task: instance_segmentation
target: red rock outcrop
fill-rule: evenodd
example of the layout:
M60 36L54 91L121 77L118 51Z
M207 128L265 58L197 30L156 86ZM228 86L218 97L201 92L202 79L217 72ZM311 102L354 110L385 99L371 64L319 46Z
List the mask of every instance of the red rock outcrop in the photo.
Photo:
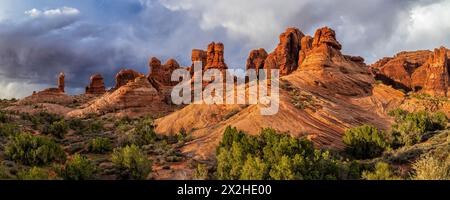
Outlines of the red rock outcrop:
M255 69L257 74L259 73L259 69L265 68L264 67L265 61L268 55L265 49L261 48L260 49L256 49L251 51L247 60L246 65L246 69Z
M444 47L440 47L439 49L435 49L433 53L429 57L426 63L420 67L413 73L412 78L413 82L412 87L418 90L420 89L419 93L420 92L428 94L435 96L447 96L448 89L449 85L449 73L448 69L450 66L448 61L447 52L448 50Z
M163 65L162 66L161 61L154 57L150 59L149 65L150 69L150 73L147 77L149 78L147 79L152 79L157 81L162 84L168 86L173 86L177 84L179 82L172 82L171 80L171 76L174 70L181 68L180 67L177 61L173 59L170 59Z
M315 33L315 35L312 43L312 47L315 48L320 46L323 44L325 44L334 48L338 50L341 50L342 48L341 44L336 40L336 36L335 31L327 27L325 27L318 29Z
M450 51L442 47L438 50L435 50L435 52L424 50L408 52L401 52L392 57L386 57L371 65L371 69L376 78L377 79L382 81L386 84L391 85L395 88L407 91L413 91L426 93L439 96L445 96L446 92L443 85L445 81L442 73L446 73L443 66L447 65L449 65L442 62L446 56L448 61L448 55L450 55ZM442 60L437 63L436 59ZM448 66L446 68L448 74ZM432 68L429 66L436 66Z
M90 82L88 86L86 87L85 92L87 94L96 94L94 95L104 94L106 91L103 76L102 78L101 74L95 74L90 77Z
M283 33L279 37L279 43L275 50L268 55L264 66L265 69L280 69L280 76L284 76L289 74L296 70L298 66L299 57L299 53L301 48L301 41L304 35L299 29L290 27Z
M62 71L59 75L58 80L58 89L62 92L64 93L65 91L65 75Z
M206 64L204 69L206 70L209 69L215 69L224 70L228 68L225 62L224 57L224 45L221 43L217 43L213 42L209 44L206 53Z
M386 84L391 85L395 88L400 89L407 91L414 90L413 86L412 73L425 63L431 54L431 51L415 51L413 52L403 52L399 53L393 57L386 57L382 59L371 65L371 69L375 76L375 78L382 81ZM426 75L424 74L418 74L415 76ZM419 79L424 79L423 77Z
M194 62L199 61L203 62L202 63L202 68L204 68L206 66L207 62L207 52L203 50L197 49L193 49L191 55L191 59L192 63L191 68L192 70L194 66Z
M116 83L114 89L117 89L121 87L122 86L126 85L128 82L133 81L138 77L144 75L140 73L130 69L123 69L116 74L115 79Z

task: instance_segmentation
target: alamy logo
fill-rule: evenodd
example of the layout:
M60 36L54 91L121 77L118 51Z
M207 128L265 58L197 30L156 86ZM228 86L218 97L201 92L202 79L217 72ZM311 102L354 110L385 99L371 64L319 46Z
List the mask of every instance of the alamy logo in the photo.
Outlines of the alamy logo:
M230 104L253 105L260 105L260 111L261 115L273 115L279 112L279 70L275 69L270 70L260 69L258 73L255 69L250 69L245 72L242 70L236 70L230 69L226 70L210 69L203 71L202 66L202 61L194 62L193 74L189 71L185 69L177 69L172 74L171 81L181 81L173 89L171 94L172 102L177 105L186 104ZM236 78L236 74L246 75L244 78Z

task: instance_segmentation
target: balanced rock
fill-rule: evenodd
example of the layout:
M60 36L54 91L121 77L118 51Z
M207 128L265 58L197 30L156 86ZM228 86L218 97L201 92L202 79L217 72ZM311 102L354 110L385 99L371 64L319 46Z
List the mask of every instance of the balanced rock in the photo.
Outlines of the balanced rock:
M290 27L283 33L279 37L279 43L275 50L268 55L264 67L266 69L279 69L281 76L287 75L291 73L296 70L298 66L299 54L301 47L301 41L304 35L299 29Z
M104 94L106 91L103 76L102 78L101 74L95 74L90 77L90 82L86 89L85 93L88 94L93 94L97 95L100 94Z

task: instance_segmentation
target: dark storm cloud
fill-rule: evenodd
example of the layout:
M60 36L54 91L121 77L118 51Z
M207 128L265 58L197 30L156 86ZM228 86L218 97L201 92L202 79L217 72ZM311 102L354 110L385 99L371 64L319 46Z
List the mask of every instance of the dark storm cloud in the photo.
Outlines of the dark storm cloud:
M80 7L80 14L48 16L41 13L36 17L28 17L21 19L0 20L0 77L13 81L39 85L54 85L55 79L59 71L65 71L69 90L79 92L86 85L91 74L99 72L104 76L108 86L112 86L115 73L122 68L131 68L144 73L148 72L147 61L150 56L159 57L163 62L169 58L174 58L185 66L190 65L190 53L192 48L205 48L210 41L222 41L225 45L225 58L228 65L234 68L243 68L250 49L263 47L269 52L278 44L278 36L286 27L295 26L299 28L306 34L313 34L316 29L323 26L328 26L336 30L338 39L343 45L343 51L348 54L364 56L369 64L382 56L390 56L400 50L410 50L432 48L438 45L449 45L450 26L438 22L450 18L446 11L450 6L449 1L413 0L348 0L344 1L330 0L306 0L302 1L294 0L275 1L271 0L142 0L128 0L124 1L85 1L76 3L71 6ZM1 87L0 97L6 93L9 88ZM57 1L65 4L72 1Z

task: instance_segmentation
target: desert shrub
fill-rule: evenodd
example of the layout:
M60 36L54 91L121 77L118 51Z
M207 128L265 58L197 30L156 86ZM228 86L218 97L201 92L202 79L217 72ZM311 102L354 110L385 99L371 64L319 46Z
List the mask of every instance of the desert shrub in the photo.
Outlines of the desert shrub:
M369 171L364 171L362 175L362 178L368 180L396 180L400 179L399 177L395 176L390 165L386 163L382 162L378 162L375 166L375 168L373 172Z
M7 180L12 179L12 176L8 173L6 168L1 164L0 165L0 180Z
M12 123L0 123L0 136L8 137L9 136L15 135L19 133L20 133L21 129L20 129L19 125Z
M88 150L93 153L104 153L108 152L112 150L112 146L111 141L109 138L105 138L100 137L92 139L88 145Z
M61 167L58 171L59 176L60 176L65 180L91 180L95 178L96 167L93 164L87 157L79 155L80 154L75 154L72 158L66 161L65 166Z
M8 114L6 113L8 112L2 111L0 109L0 123L6 123L10 121L10 118Z
M62 139L67 133L69 129L69 127L63 118L61 120L53 122L52 124L43 127L42 133L47 135L51 135L57 138Z
M118 127L119 132L124 132L119 135L119 143L121 146L134 145L140 146L147 145L152 143L157 139L157 135L154 131L154 127L153 120L149 118L145 118L145 119L140 120L135 127L135 128L128 131L125 131L127 127L131 127L128 125L122 125Z
M408 146L413 145L421 141L426 134L430 132L438 130L442 130L446 128L448 120L445 114L441 112L431 113L424 111L422 111L411 113L397 109L389 114L394 117L396 122L392 126L392 130L390 136L392 143L393 147Z
M17 161L23 164L28 165L45 165L50 163L54 161L64 161L66 156L62 148L57 144L51 140L45 137L39 136L34 136L30 134L25 133L21 133L12 137L10 141L7 145L5 151L5 155L13 161Z
M413 164L412 167L413 170L412 179L417 180L450 180L450 165L448 162L441 160L435 158L429 155L425 156L424 156Z
M88 121L87 124L81 132L84 134L93 134L102 132L104 127L102 121L98 120L90 120L92 121Z
M77 118L72 118L67 121L69 128L78 132L82 131L82 130L86 129L86 125L81 119Z
M138 179L136 180L146 179L151 171L151 166L152 164L145 153L139 149L139 147L135 145L130 145L132 146L127 146L123 148L115 149L112 155L112 161L115 167L120 173L120 178L125 179Z
M343 139L343 143L347 145L345 151L355 158L360 159L364 159L373 158L381 155L385 149L389 147L389 146L384 136L384 133L379 131L376 128L366 125L361 126L346 130Z
M18 172L17 177L18 180L49 180L50 178L49 173L48 171L41 168L35 167L33 167L27 170L22 170Z
M225 131L221 142L216 150L217 162L217 170L216 174L218 179L227 180L246 179L269 180L299 179L304 180L338 179L342 177L341 172L342 165L348 165L334 158L329 151L314 149L312 142L303 138L295 138L286 134L278 133L272 129L262 129L260 136L250 136L234 128L228 127Z
M208 167L204 164L198 164L193 176L195 180L207 180L209 176L209 172Z

